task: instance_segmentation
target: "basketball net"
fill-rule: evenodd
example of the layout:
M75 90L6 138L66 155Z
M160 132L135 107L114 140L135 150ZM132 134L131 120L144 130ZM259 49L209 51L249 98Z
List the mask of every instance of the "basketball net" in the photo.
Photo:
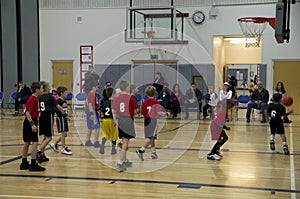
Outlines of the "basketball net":
M239 24L242 31L246 38L246 42L245 47L249 48L250 47L260 47L261 38L264 30L265 30L268 20L267 18L253 17L255 18L242 18L238 19Z
M155 34L155 31L143 31L140 33L144 34L144 45L148 46L149 51L150 55L151 56L152 56L151 47L151 43L153 38Z

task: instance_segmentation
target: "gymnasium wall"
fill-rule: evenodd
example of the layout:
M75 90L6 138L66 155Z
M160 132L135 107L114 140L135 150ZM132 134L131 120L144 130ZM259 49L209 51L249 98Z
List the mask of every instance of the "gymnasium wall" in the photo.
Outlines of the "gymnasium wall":
M32 81L39 81L39 66L40 62L39 57L39 41L38 18L38 0L28 0L24 1L10 0L0 0L0 10L1 8L0 16L1 24L0 45L2 53L1 54L1 80L3 84L1 86L5 95L5 101L7 102L12 92L17 90L16 86L19 81L23 81L30 85Z
M88 10L40 10L40 18L41 76L42 79L52 82L51 71L51 60L60 59L74 59L74 79L79 79L79 46L85 44L92 44L94 47L94 64L131 64L131 59L149 59L149 53L146 52L144 44L132 44L124 43L124 36L126 9L90 9ZM162 48L164 53L160 53L160 59L179 59L179 64L215 64L216 68L215 73L215 77L219 76L223 69L223 61L218 61L217 66L214 61L214 47L213 36L242 35L239 25L236 18L248 16L256 16L275 17L275 4L267 4L257 6L253 5L242 6L223 6L217 7L219 11L216 19L210 19L209 14L210 6L204 7L199 7L177 8L183 12L188 12L191 16L195 10L202 10L206 14L207 18L203 24L199 25L195 25L190 18L185 21L185 36L189 41L189 45L155 45L155 48ZM289 44L282 44L278 45L274 37L274 31L271 27L267 26L263 38L263 42L261 63L267 64L267 88L272 88L272 71L273 59L279 57L286 59L300 57L299 51L300 37L295 36L295 32L300 29L299 24L296 20L300 18L299 14L300 4L292 5L291 24L291 40ZM74 92L78 92L78 86L74 88ZM77 17L81 17L82 21L77 21ZM215 82L220 81L219 77ZM224 48L219 45L219 49ZM74 85L79 84L76 81Z

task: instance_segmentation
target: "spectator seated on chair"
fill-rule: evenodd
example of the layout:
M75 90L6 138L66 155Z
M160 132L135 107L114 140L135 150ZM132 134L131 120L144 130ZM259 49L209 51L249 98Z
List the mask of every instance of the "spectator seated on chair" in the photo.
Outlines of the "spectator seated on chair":
M30 88L25 85L21 80L18 85L17 95L15 101L15 111L14 115L20 115L19 110L21 105L25 105L28 99L31 94L31 92Z
M207 112L210 107L210 113L211 117L209 118L213 119L214 117L214 108L216 107L217 103L217 96L215 92L214 92L212 88L209 88L209 90L207 94L206 93L206 98L207 102L205 106L203 108L203 119L207 119L206 118L208 114Z
M189 108L197 108L197 119L200 119L200 112L202 112L202 95L201 91L197 88L195 83L191 83L191 88L189 88L186 92L184 106L185 118L183 119L188 119L189 117Z
M177 83L173 85L173 89L171 95L171 105L172 107L171 114L173 114L172 117L173 119L177 117L178 113L182 112L181 111L181 105L183 105L184 101L184 96L180 90L179 83L178 85Z
M171 102L171 98L170 94L168 90L168 83L164 83L162 90L158 95L158 101L160 102L161 106L163 106L165 110L170 110L172 109Z
M246 116L247 122L250 122L250 117L251 111L254 107L254 109L258 109L262 111L262 118L261 122L263 123L266 122L266 118L265 111L269 98L269 93L263 86L261 81L258 81L257 84L257 89L254 90L251 96L251 101L252 102L248 103Z

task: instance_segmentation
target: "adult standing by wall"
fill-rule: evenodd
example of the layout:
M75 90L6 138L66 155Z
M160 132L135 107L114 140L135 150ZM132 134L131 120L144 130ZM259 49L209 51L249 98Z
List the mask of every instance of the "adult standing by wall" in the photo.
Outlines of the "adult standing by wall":
M265 111L267 104L269 100L269 92L263 86L261 81L258 81L257 84L257 89L255 89L251 96L251 101L252 102L248 103L246 116L247 122L250 122L250 116L252 108L259 109L262 111L262 118L261 123L265 123L266 122L266 118Z
M18 84L17 97L16 95L15 106L15 111L14 115L16 116L20 114L19 111L20 105L22 104L26 104L26 103L28 99L31 94L31 92L30 88L25 85L24 82L20 81Z
M156 72L155 75L155 79L153 85L156 89L157 94L161 93L163 88L164 82L164 78L161 74L161 72Z

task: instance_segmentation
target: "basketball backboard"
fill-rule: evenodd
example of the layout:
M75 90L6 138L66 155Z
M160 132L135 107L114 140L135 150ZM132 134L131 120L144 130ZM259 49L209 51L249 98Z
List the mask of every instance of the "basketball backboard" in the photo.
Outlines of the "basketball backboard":
M174 7L170 6L171 7L157 8L137 8L131 7L127 9L127 22L125 32L125 42L130 43L130 42L139 43L144 43L148 36L144 33L150 31L155 32L151 41L152 44L186 44L188 40L184 40L183 34L184 28L184 18L188 17L188 13L183 13L179 11ZM178 21L175 20L178 19Z

